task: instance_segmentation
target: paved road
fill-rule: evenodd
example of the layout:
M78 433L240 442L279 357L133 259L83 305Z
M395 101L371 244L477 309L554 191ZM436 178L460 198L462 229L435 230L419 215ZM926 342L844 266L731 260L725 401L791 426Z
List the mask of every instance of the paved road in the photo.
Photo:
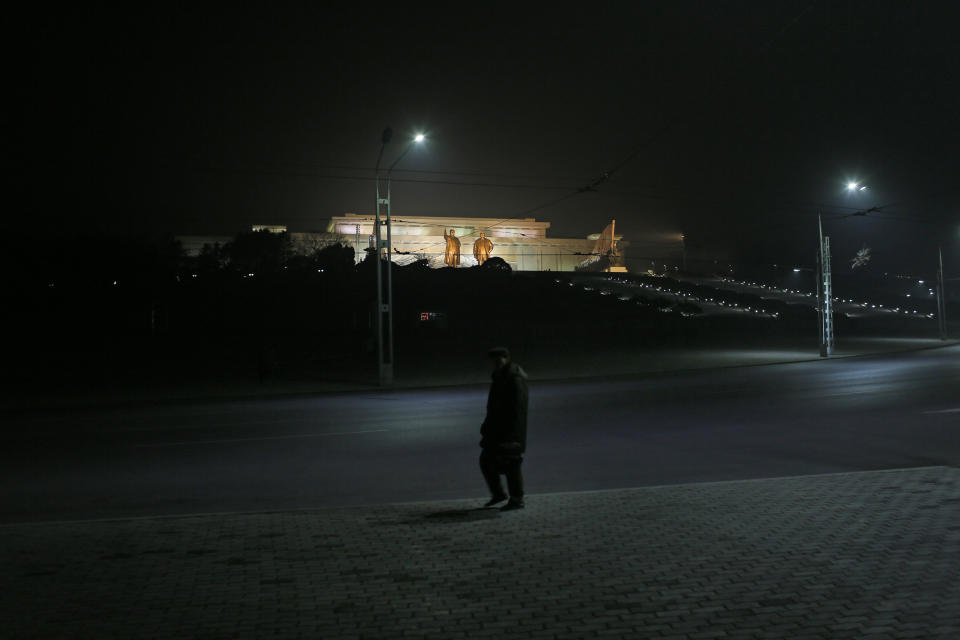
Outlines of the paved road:
M329 395L311 397L28 414L6 418L0 457L0 522L11 522L352 505L484 496L483 484L476 466L478 431L487 392L482 386L435 390ZM643 378L532 384L529 454L525 466L530 494L552 492L938 465L960 465L960 346L908 354L673 374Z

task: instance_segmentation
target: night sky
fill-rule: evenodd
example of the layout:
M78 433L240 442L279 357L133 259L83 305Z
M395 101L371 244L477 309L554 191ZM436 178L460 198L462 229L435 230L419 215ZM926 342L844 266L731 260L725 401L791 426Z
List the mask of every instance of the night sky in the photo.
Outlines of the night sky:
M625 237L648 230L685 232L692 245L719 248L744 260L813 262L818 204L828 218L879 206L878 212L827 222L840 258L870 245L880 266L911 263L940 243L960 263L960 221L956 155L960 145L956 3L914 2L673 2L542 5L472 3L308 6L296 10L267 6L256 9L164 6L117 9L103 5L11 16L8 61L13 92L8 151L20 216L38 229L70 233L82 228L138 233L232 233L252 223L285 224L292 230L321 230L330 215L373 210L372 170L386 124L396 132L384 158L390 163L413 133L426 132L429 144L411 151L395 173L394 215L519 216L550 220L554 237L577 237L599 231L613 217ZM870 185L866 192L846 193L848 179ZM600 181L595 191L578 194L576 189Z

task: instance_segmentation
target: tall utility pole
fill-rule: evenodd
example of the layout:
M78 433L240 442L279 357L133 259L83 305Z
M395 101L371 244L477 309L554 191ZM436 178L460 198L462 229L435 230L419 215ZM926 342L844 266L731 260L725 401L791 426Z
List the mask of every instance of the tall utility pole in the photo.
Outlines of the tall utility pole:
M817 284L818 304L820 320L820 357L827 357L833 354L834 348L834 334L831 259L829 238L823 235L821 218L818 214L819 245L818 254L818 280Z
M377 297L376 301L378 372L378 381L380 386L390 386L393 382L393 354L392 289L390 189L389 174L382 180L378 169L376 179L375 239L376 255L376 277ZM384 259L386 263L386 293L384 289ZM386 242L384 243L383 231L384 227L386 231ZM382 213L386 214L384 218L380 218Z
M375 230L376 268L376 318L378 365L378 379L380 387L393 385L394 371L394 349L392 311L392 258L390 178L393 169L406 155L415 143L423 143L424 137L421 133L410 142L399 156L381 176L380 165L385 147L392 139L392 129L388 127L382 133L382 143L375 170L376 192L376 205L374 222ZM384 278L384 267L387 273Z
M360 263L360 225L356 223L355 228L355 245L354 243L355 251L355 259L356 263Z
M946 308L945 296L943 266L942 253L942 248L938 246L938 257L939 261L937 275L937 312L938 318L939 336L941 340L947 340L947 330L945 306Z
M825 348L823 328L824 328L823 315L822 289L821 266L821 257L822 241L816 253L815 260L815 277L816 299L816 306L818 317L818 343L821 357L825 356Z

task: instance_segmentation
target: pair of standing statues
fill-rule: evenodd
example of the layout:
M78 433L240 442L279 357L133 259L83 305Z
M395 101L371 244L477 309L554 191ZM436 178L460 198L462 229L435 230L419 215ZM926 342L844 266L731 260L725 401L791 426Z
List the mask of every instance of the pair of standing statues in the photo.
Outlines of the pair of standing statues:
M444 237L446 241L445 258L445 264L451 267L455 267L459 266L460 260L460 240L456 237L454 229L450 229L449 234L444 230ZM493 243L485 237L485 232L480 232L479 238L475 241L473 249L473 254L479 265L482 265L490 256L494 247Z

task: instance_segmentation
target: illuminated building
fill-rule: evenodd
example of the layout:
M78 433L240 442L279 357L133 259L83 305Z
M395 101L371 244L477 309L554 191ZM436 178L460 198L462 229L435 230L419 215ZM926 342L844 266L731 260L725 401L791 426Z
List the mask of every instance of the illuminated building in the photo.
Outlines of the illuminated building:
M610 223L602 232L582 238L552 238L547 235L551 222L528 218L499 219L443 216L397 216L392 219L392 261L401 265L424 259L434 268L444 267L445 233L454 230L461 243L460 268L476 266L472 247L482 231L493 243L492 258L501 258L515 271L572 271L595 262L612 250L612 270L625 270L623 257L628 247L640 251L638 265L645 271L651 260L675 264L680 253L681 243L679 234L663 233L639 234L628 242L614 232L614 222ZM250 229L256 231L287 232L295 251L309 253L311 249L337 242L354 248L358 263L374 246L374 216L348 213L330 218L325 232L288 232L285 226L257 225ZM187 255L198 255L205 244L225 244L232 239L228 236L184 236L177 237Z

